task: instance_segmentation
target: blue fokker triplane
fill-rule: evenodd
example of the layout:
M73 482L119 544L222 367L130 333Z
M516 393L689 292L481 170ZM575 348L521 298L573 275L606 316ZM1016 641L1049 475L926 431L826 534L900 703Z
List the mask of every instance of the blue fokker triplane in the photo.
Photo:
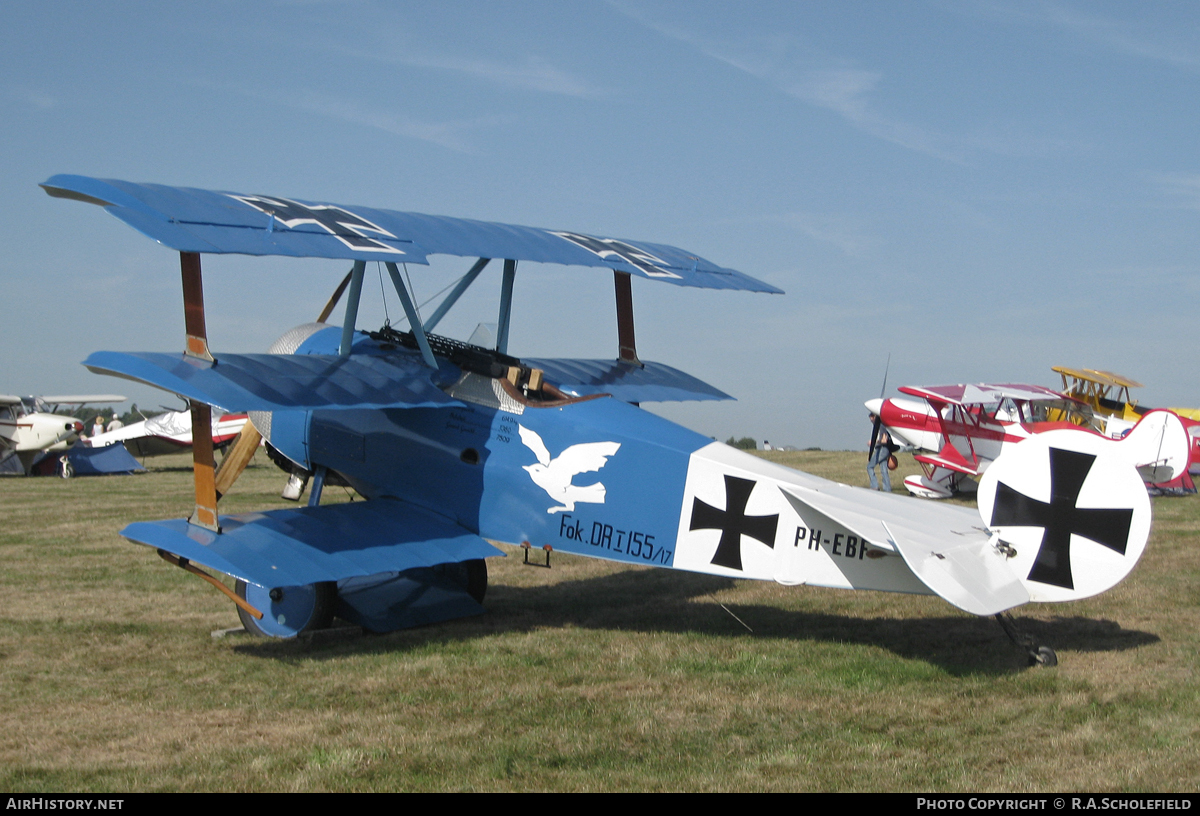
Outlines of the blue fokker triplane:
M980 510L923 503L818 479L720 444L640 409L640 402L730 399L727 394L669 366L640 359L634 338L632 278L703 288L779 293L779 289L676 247L552 230L283 198L62 176L41 185L51 195L96 204L181 255L186 337L184 353L93 353L87 368L160 387L189 401L195 427L208 427L211 408L248 413L252 419L219 469L202 437L194 444L195 507L189 518L130 524L121 534L202 575L234 597L248 630L284 638L327 625L335 614L377 632L482 612L487 558L504 554L493 542L551 549L610 560L787 584L934 594L975 615L998 615L1029 601L1065 601L1101 593L1128 575L1144 549L1150 525L1149 502L1136 471L1091 434L1039 435L996 462L980 487ZM200 258L206 252L348 260L352 267L317 321L287 331L266 354L213 354L206 335ZM513 284L520 260L610 270L615 282L618 352L614 359L522 359L508 353ZM221 516L217 506L262 440L290 477L293 497L310 481L307 507ZM436 326L493 258L503 264L495 337L475 344L438 336ZM399 265L424 263L436 253L477 259L427 318L419 315ZM404 309L409 330L360 331L356 321L367 262L382 264ZM335 480L350 486L367 501L321 505L322 486ZM341 326L324 322L343 295L347 304ZM1053 663L1053 651L1026 642L1033 659ZM230 576L237 582L233 592L199 566Z

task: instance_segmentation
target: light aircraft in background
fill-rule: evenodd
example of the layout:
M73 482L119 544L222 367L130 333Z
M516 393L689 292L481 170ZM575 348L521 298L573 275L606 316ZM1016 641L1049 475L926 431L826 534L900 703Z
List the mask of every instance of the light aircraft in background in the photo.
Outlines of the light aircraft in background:
M113 431L106 431L83 441L85 445L98 448L120 443L134 456L141 458L173 454L190 450L193 443L193 431L190 411L169 411L135 423L131 423ZM229 445L241 431L247 420L246 414L221 414L212 418L211 427L212 445L218 449Z
M112 404L124 402L125 396L110 394L93 395L20 396L0 394L0 464L14 456L19 463L21 471L28 476L36 460L48 453L65 451L78 441L84 429L83 423L72 416L56 413L59 406L81 406L87 404Z
M93 203L179 254L185 303L185 353L95 352L86 367L152 385L189 399L194 425L209 425L210 406L250 413L250 421L217 470L205 437L194 443L195 503L191 518L129 524L121 534L210 581L233 598L248 631L283 638L328 625L333 615L379 632L482 612L489 557L505 555L496 542L630 563L781 583L939 595L962 610L996 617L1039 664L1056 663L1053 651L1015 633L1007 611L1031 601L1065 601L1101 593L1126 577L1145 549L1151 508L1141 481L1115 443L1089 433L1042 434L990 468L980 487L980 510L924 503L839 484L776 465L683 428L638 407L648 401L728 399L727 394L671 367L640 359L635 341L631 279L714 289L780 292L774 287L675 247L560 231L281 198L55 175L42 185L51 196ZM200 253L317 257L353 261L343 324L317 322L290 329L267 354L211 353L204 321ZM518 359L507 348L518 261L610 270L616 287L617 359ZM259 432L276 452L313 477L307 507L221 515L217 506L256 447ZM504 259L495 347L486 348L433 334L433 329L493 258ZM431 314L419 315L399 264L426 264L434 253L478 259ZM405 313L410 330L360 331L355 325L367 262L382 263ZM322 505L323 484L336 476L367 500ZM236 579L232 592L200 565ZM589 315L591 302L563 306Z
M1053 366L1052 370L1061 376L1064 393L1089 405L1102 424L1102 431L1111 438L1119 438L1130 431L1152 409L1140 405L1131 397L1130 388L1143 387L1140 383L1122 375L1107 371ZM1190 447L1189 473L1200 475L1200 409L1167 408L1180 417L1189 435ZM1189 478L1185 487L1195 492Z
M977 481L1006 450L1039 434L1057 431L1099 436L1091 408L1083 402L1041 386L1021 384L960 384L928 387L903 386L898 390L921 401L898 398L868 400L865 404L900 445L915 450L914 458L922 466L923 474L906 477L904 484L909 493L926 498L946 498L959 493L974 493ZM1179 417L1169 411L1155 411L1144 416L1138 426L1121 439L1116 448L1150 485L1169 482L1187 470L1189 440Z

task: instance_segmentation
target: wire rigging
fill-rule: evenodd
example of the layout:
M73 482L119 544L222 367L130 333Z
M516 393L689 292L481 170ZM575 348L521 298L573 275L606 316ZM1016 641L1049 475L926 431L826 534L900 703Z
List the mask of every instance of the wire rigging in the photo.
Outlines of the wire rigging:
M381 290L381 297L385 313L385 327L390 327L390 316L388 312L386 290L382 277L382 265L377 260L376 264Z

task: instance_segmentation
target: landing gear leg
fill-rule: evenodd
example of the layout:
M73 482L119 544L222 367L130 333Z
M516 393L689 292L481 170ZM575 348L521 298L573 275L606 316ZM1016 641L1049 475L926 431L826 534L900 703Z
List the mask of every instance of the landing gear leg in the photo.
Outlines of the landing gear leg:
M294 472L290 476L281 494L282 498L293 501L299 501L307 484L308 479L307 474Z
M1006 613L999 613L994 616L1012 642L1027 653L1030 666L1052 667L1057 665L1057 656L1053 649L1047 646L1038 644L1033 637L1019 628L1010 614Z

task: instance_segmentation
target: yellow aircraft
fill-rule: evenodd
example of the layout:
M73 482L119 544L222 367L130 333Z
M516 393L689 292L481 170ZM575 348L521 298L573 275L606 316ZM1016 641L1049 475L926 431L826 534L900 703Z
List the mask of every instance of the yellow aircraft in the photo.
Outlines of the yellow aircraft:
M1055 365L1052 370L1061 375L1064 393L1092 406L1094 412L1106 416L1114 417L1135 424L1139 418L1151 409L1140 406L1130 395L1130 388L1142 387L1142 384L1125 376L1106 371L1090 369L1076 369ZM1167 408L1180 416L1195 421L1200 421L1200 408Z
M1091 406L1096 417L1104 423L1103 431L1108 437L1119 438L1129 431L1151 408L1141 406L1131 397L1129 389L1143 386L1139 382L1112 372L1090 369L1077 369L1053 365L1052 370L1061 376L1064 393ZM1168 410L1181 417L1190 437L1190 473L1200 472L1200 409L1170 408Z

